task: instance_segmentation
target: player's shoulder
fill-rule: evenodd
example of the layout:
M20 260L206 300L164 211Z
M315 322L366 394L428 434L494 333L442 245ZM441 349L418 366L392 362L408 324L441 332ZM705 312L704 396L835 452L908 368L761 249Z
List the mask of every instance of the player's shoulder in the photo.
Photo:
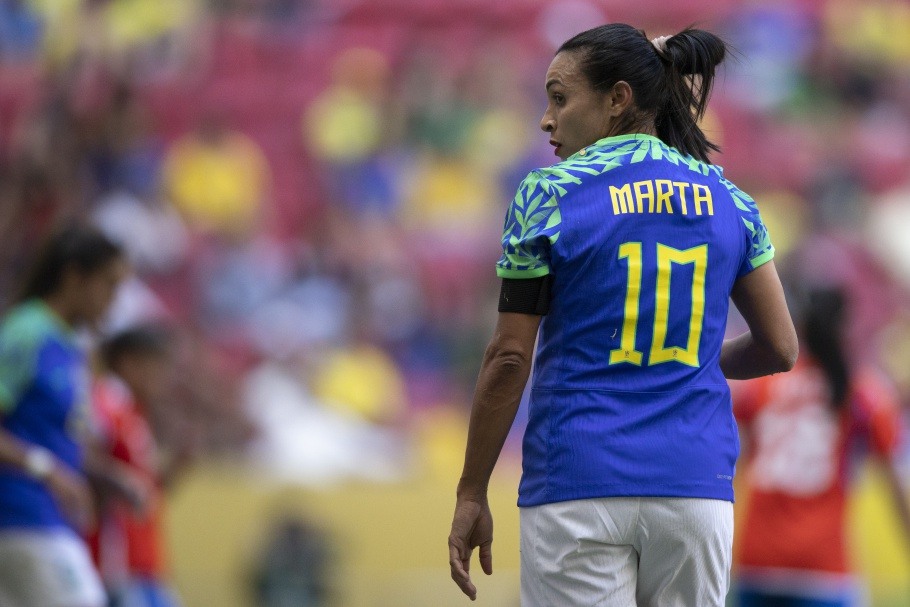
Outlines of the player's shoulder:
M529 172L519 186L519 194L524 196L545 195L549 197L561 197L582 183L583 174L579 174L579 168L565 161L553 165L537 168Z
M569 189L573 186L579 186L590 178L607 174L617 174L623 172L624 168L652 157L652 151L666 146L656 138L644 135L630 135L605 138L583 148L566 159L553 165L531 172L537 179L546 180L548 184L560 186ZM664 155L662 151L657 151L658 158Z
M634 134L605 138L585 147L563 161L530 171L518 190L526 196L540 192L562 198L571 191L595 180L600 184L629 181L631 172L635 179L642 179L642 168L656 178L662 175L672 180L695 181L708 185L714 184L719 191L729 193L730 200L742 213L753 214L757 212L755 201L726 177L722 166L702 161L678 150L652 135Z
M653 135L641 134L631 134L602 139L580 150L565 160L544 169L539 169L540 174L549 178L571 176L582 180L585 176L610 174L618 177L629 171L638 171L646 166L651 171L659 172L666 171L679 175L680 171L711 180L725 181L723 167L702 161L675 148Z
M58 321L54 318L53 314L44 304L37 301L28 301L20 304L11 309L0 324L0 347L9 348L36 347L59 334Z
M753 215L758 214L758 208L756 203L752 196L747 193L723 175L722 170L718 177L718 183L720 187L729 194L730 199L734 205L742 214L749 215Z
M631 135L627 136L605 138L583 148L566 159L552 165L535 169L528 174L520 187L522 191L544 191L562 195L583 184L592 177L619 170L628 165L646 156L652 139L659 142L655 137Z

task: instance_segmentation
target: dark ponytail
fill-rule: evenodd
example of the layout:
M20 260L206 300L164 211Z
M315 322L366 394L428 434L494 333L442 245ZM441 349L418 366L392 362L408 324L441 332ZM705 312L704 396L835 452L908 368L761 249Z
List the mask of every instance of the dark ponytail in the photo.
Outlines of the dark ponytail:
M851 378L849 366L845 355L843 341L843 332L845 321L845 298L842 292L836 289L827 288L811 290L806 296L803 306L803 337L808 351L824 372L830 388L832 406L836 411L842 409L846 402Z
M667 101L658 113L655 121L659 138L669 145L705 162L709 162L708 155L711 151L720 151L718 146L707 139L697 122L704 116L715 76L715 68L725 59L727 45L716 35L697 29L688 29L667 39L664 51L660 55L667 64Z
M726 58L727 46L719 37L706 31L690 28L668 38L663 49L659 51L642 31L625 24L608 24L580 33L563 44L557 52L577 52L582 54L581 69L596 91L607 92L619 81L626 81L632 89L637 111L653 119L660 139L669 145L704 162L710 162L709 153L720 148L709 140L697 124L705 112L715 76L715 68Z
M68 268L74 268L85 275L101 268L108 263L123 255L123 250L98 230L87 226L75 225L63 229L50 237L41 250L32 266L18 295L17 300L21 301L33 298L45 298L57 292L64 274Z

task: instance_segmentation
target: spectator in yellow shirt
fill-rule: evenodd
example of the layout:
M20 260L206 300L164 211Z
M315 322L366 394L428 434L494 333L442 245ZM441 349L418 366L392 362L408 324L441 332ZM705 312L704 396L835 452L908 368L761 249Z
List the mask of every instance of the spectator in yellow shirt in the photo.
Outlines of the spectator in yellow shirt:
M257 144L242 134L228 129L222 116L211 113L203 118L198 128L174 144L167 154L164 170L164 183L171 201L192 226L205 232L234 237L246 234L257 225L268 192L269 168L265 156Z

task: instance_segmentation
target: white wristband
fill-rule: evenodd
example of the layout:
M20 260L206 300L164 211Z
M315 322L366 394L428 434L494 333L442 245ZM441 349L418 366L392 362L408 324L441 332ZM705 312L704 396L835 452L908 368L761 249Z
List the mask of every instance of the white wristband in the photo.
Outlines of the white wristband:
M26 471L33 477L39 480L44 480L50 475L55 465L55 459L52 453L46 448L34 446L28 449L26 453L24 462Z

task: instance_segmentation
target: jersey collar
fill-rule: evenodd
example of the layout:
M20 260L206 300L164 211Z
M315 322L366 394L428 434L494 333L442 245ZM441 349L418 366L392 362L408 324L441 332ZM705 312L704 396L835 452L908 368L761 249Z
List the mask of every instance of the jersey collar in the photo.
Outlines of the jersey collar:
M603 138L583 148L568 158L567 160L585 156L594 148L616 146L628 141L650 141L653 143L666 144L656 136L640 133L633 133L622 135L614 136Z

